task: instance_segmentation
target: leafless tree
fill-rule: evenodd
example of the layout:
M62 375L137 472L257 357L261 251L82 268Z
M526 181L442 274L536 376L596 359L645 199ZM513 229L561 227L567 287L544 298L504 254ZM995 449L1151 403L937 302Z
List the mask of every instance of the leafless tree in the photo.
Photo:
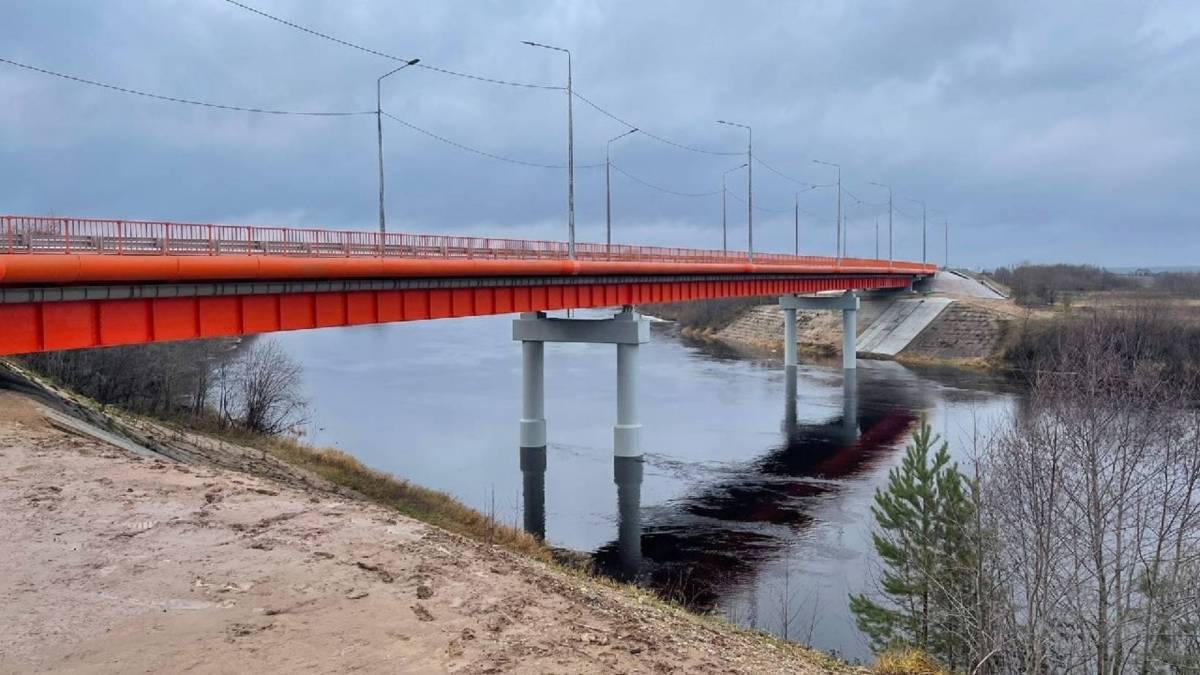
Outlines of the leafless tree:
M304 421L307 405L301 394L301 367L273 340L258 340L242 352L236 360L221 364L214 373L212 389L217 404L225 420L251 430L271 434L281 433L295 427Z
M1009 646L998 661L1013 672L1162 673L1188 657L1177 650L1195 639L1197 627L1178 620L1197 613L1195 593L1180 592L1197 586L1195 561L1200 553L1200 511L1197 506L1197 488L1200 483L1200 432L1194 383L1168 371L1162 346L1179 337L1173 325L1139 312L1115 321L1082 321L1061 335L1066 342L1034 367L1026 410L992 446L982 469L983 513L994 522L996 572L1007 595L1008 612L992 641Z

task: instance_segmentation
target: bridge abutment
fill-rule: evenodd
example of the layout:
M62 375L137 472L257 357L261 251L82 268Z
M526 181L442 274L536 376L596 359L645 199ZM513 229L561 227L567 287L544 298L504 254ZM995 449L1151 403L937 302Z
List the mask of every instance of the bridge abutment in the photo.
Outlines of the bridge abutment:
M808 296L786 295L780 297L779 303L785 317L784 355L785 367L795 367L797 363L797 331L796 324L797 310L841 311L843 328L843 370L853 370L857 368L856 357L857 314L860 304L858 296L852 291L847 291L839 296Z
M522 384L522 416L520 422L521 447L546 447L546 422L544 418L544 343L549 342L568 342L602 344L615 344L617 348L617 414L614 429L614 456L640 458L643 453L641 442L641 428L637 392L637 376L640 345L649 341L649 322L628 305L614 317L607 319L548 318L543 312L524 313L513 322L513 339L522 342L523 363Z

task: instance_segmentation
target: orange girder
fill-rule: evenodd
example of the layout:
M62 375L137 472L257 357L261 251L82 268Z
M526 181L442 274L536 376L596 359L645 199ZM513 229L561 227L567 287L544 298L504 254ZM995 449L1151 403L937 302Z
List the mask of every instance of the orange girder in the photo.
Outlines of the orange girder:
M751 275L781 272L770 265L661 263L617 263L594 261L520 261L321 259L272 258L248 256L211 258L44 255L0 256L3 285L43 283L83 285L117 281L130 282L231 281L243 279L296 279L323 280L355 277L422 276L498 277L502 276L625 275L621 282L444 288L276 293L217 296L0 303L0 355L240 335L288 330L538 311L764 295L905 287L916 272L838 270L812 270L825 275L790 279L756 279ZM747 273L746 279L719 281L627 281L630 274L696 274ZM791 264L785 272L805 274Z

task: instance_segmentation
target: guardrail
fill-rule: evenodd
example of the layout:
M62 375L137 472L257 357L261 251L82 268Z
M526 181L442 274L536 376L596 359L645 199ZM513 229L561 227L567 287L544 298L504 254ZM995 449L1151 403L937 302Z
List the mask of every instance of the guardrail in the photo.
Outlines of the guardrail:
M26 216L0 216L0 252L11 254L88 254L129 256L150 255L193 256L256 255L303 257L358 257L484 259L568 259L568 247L565 242L496 238L297 228ZM747 252L614 244L579 243L576 247L576 260L693 263L748 263ZM893 271L922 274L932 273L933 265L850 258L807 256L755 252L753 262L760 264L846 267L887 266Z

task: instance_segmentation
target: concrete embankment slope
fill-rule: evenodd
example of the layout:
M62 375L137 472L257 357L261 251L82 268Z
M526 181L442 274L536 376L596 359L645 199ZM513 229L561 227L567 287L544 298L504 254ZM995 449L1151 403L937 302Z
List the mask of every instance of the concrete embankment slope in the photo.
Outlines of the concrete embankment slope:
M1012 314L1003 310L1012 305L997 289L967 274L952 271L939 273L928 284L929 294L864 294L859 312L856 348L859 355L868 358L927 360L959 362L990 358L998 352ZM705 335L721 341L776 351L782 347L784 317L777 305L768 304L746 309L718 331ZM840 316L833 312L800 311L797 315L797 341L803 351L831 354L840 352L841 330Z
M887 308L857 339L856 348L859 355L871 357L893 358L906 348L920 334L948 307L955 301L942 297L895 299Z

